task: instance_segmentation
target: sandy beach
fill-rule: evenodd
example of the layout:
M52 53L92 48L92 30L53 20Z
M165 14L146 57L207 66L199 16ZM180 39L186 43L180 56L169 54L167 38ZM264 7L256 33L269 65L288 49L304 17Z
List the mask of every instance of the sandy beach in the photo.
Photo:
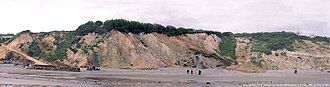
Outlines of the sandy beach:
M270 70L265 73L244 73L240 72L230 71L219 69L202 69L202 75L197 75L198 69L188 69L191 70L195 70L193 75L185 73L188 68L170 68L154 70L137 70L115 69L109 69L101 68L101 71L87 71L84 69L80 72L47 71L39 70L34 70L24 69L21 67L16 67L10 64L0 64L0 86L3 87L29 86L36 87L41 87L45 86L50 87L264 87L300 87L304 86L309 87L330 87L330 73L323 72L310 70L299 70L297 74L293 74L293 70Z

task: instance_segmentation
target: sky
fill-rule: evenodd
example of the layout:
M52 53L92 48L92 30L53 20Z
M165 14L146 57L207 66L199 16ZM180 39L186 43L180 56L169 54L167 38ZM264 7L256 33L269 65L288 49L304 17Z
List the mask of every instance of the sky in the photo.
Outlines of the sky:
M292 32L300 32L305 35L311 35L326 36L330 37L330 0L0 0L0 33L17 33L24 30L30 30L33 32L43 32L59 30L75 30L80 25L89 21L95 21L99 20L103 21L113 19L123 19L151 23L156 23L164 25L172 25L178 27L192 28L225 32L229 32L240 33L285 31Z

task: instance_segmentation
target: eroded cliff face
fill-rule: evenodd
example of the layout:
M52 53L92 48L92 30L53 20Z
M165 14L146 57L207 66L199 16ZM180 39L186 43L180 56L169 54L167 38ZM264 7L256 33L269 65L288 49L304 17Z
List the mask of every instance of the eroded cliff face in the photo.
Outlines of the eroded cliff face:
M58 36L56 35L61 36L62 36L61 33L51 32L50 34L46 35L43 37L39 37L39 39L36 40L39 40L40 39L40 42L43 43L44 46L39 46L43 51L43 52L47 53L51 53L51 52L55 51L55 50L57 47L55 44L56 39L54 38ZM37 37L39 36L35 36Z
M246 72L250 72L254 73L257 72L266 72L264 71L266 70L261 67L257 66L257 65L252 63L251 60L253 57L253 56L255 53L251 51L253 42L252 41L249 37L238 37L240 38L236 38L236 53L235 53L238 59L237 60L238 64L236 65L231 66L226 68L226 69L230 70Z
M295 69L293 68L302 69L308 69L306 70L313 69L326 68L330 68L330 64L329 59L330 59L329 52L330 54L330 49L329 45L325 45L324 43L313 43L310 41L305 40L302 42L298 42L297 40L294 46L295 51L291 51L283 50L272 51L272 54L270 55L265 55L258 53L254 53L254 55L253 56L257 58L264 58L265 62L263 68L266 69Z
M255 52L251 51L252 44L253 42L250 38L246 37L239 37L235 39L237 40L236 56L238 57L237 62L238 60L238 65L234 65L227 68L228 69L232 70L236 70L246 72L264 72L264 70L272 70L293 69L307 69L305 70L324 68L330 68L330 62L329 64L330 57L329 55L330 51L330 47L324 43L319 42L315 43L312 42L307 40L303 40L303 42L295 41L295 43L293 44L295 51L289 51L285 49L281 50L272 51L270 55L267 55L263 53L259 52Z
M223 64L221 62L216 60L213 58L207 58L201 55L195 53L190 49L201 50L210 53L216 53L215 49L218 49L218 44L220 40L216 35L198 34L191 34L180 36L169 36L162 34L153 33L147 34L140 34L124 33L114 30L109 33L104 35L100 35L93 33L87 35L82 37L80 41L82 47L76 53L72 53L72 52L68 54L68 61L71 60L79 62L78 66L84 65L89 66L95 64L85 61L97 61L101 67L121 68L142 69L151 69L165 67L193 67L216 68L216 66L220 66ZM88 49L85 53L81 50ZM75 63L66 62L66 64L73 64ZM78 57L74 56L81 55Z

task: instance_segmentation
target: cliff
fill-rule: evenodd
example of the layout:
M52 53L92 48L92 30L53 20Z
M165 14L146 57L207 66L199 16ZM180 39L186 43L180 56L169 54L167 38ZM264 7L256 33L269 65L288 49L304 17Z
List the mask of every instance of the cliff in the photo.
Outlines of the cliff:
M259 34L261 33L243 35L241 34L233 34L229 32L222 33L218 32L188 29L171 27L172 26L163 27L159 25L140 24L130 25L131 22L124 21L125 23L120 26L117 24L118 20L114 21L107 21L103 23L95 22L89 22L80 26L76 31L59 31L38 33L34 33L27 31L18 34L4 45L13 49L24 52L28 55L45 62L55 65L64 66L81 67L96 66L113 68L136 69L140 69L175 68L188 67L208 69L213 68L225 68L229 70L248 72L264 72L264 70L291 69L297 68L300 69L309 69L330 68L330 59L329 55L330 51L329 38L315 38L296 35L292 33L282 32L269 33ZM0 59L10 59L7 55L12 55L11 51L7 50L0 46ZM150 30L146 30L146 26L155 26ZM289 34L290 38L280 38L288 36L284 36ZM15 54L14 58L22 55Z

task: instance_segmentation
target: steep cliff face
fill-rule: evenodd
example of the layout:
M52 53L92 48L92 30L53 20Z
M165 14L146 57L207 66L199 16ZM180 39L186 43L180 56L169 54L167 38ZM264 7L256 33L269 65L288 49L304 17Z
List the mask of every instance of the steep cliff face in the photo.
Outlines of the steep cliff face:
M190 49L200 50L204 51L208 53L216 53L215 49L217 49L220 38L214 35L200 34L191 34L179 36L169 36L162 34L154 33L144 34L140 34L124 33L114 30L109 33L102 35L100 35L93 33L83 36L79 42L81 46L76 53L69 52L67 61L75 61L79 62L78 66L86 65L93 65L97 64L103 67L120 68L145 69L150 69L164 67L182 67L184 66L197 67L216 68L216 66L221 66L221 62L217 61L213 58L208 58L198 54L196 54ZM64 62L69 65L75 64L71 62ZM83 50L86 50L84 54Z

